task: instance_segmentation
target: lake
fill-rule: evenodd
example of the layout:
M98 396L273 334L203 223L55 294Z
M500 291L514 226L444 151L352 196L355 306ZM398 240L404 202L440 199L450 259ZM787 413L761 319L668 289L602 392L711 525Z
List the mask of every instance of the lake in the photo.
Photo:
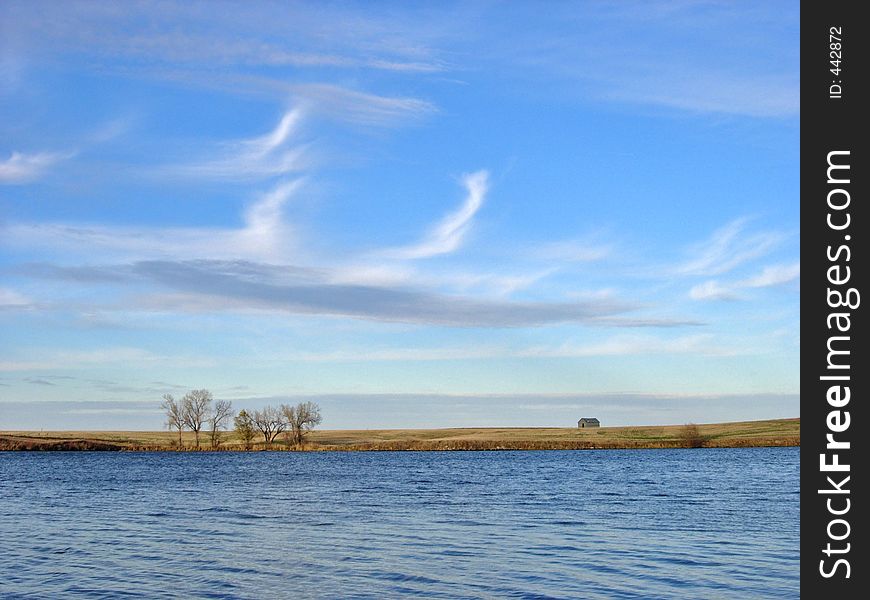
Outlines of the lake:
M0 452L0 597L388 598L414 596L429 598L799 598L799 448L753 448L747 449L554 451L525 452L217 453Z

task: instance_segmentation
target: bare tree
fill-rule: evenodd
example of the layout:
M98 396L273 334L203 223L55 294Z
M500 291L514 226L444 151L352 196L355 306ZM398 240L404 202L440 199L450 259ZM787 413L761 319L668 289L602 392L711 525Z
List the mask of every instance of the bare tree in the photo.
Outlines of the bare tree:
M256 434L256 429L253 418L251 416L246 410L242 410L234 419L234 426L236 434L242 441L246 450L251 450L252 442Z
M233 412L231 400L217 400L212 411L209 419L209 423L211 427L210 436L211 444L212 448L216 448L220 445L221 430L226 428Z
M178 435L178 447L182 446L182 431L185 425L183 415L183 408L182 404L178 403L171 394L163 394L163 402L161 406L165 413L167 418L166 425L169 430L177 429Z
M254 412L253 416L254 426L264 437L265 442L270 445L274 439L288 428L289 424L281 410L271 406L267 406L262 411L258 410Z
M199 448L199 434L209 417L210 411L210 405L213 398L211 392L205 389L193 390L184 396L182 400L182 413L185 426L192 430L195 435L195 443L197 448Z
M295 406L282 405L281 408L283 414L290 426L292 441L299 446L303 443L305 435L317 425L321 423L322 419L319 407L315 402L308 402L300 403Z

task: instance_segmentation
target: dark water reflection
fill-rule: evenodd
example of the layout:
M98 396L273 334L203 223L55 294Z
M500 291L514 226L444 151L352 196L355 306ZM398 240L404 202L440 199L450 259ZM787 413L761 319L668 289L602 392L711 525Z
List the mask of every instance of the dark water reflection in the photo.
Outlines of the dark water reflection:
M27 597L386 598L406 596L433 598L794 598L799 596L799 448L737 449L551 452L154 454L124 453L0 453L0 597Z

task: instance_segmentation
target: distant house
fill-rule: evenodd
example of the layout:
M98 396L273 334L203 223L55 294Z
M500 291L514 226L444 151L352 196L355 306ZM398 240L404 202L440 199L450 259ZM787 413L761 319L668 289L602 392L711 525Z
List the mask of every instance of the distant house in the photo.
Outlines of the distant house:
M599 419L595 418L581 418L578 422L578 428L585 428L600 427L600 423Z

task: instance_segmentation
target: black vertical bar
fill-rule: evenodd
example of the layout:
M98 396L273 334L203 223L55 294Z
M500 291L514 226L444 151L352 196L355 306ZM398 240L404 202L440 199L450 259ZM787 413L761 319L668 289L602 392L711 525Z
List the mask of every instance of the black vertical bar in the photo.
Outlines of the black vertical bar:
M870 24L858 17L862 2L804 2L801 11L801 246L802 277L801 356L801 592L805 598L866 598L868 563L867 551L868 537L864 527L867 497L856 490L868 485L866 470L858 455L867 455L870 424L865 420L870 362L867 351L866 310L860 297L868 268L865 237L870 234L867 208L867 114L870 110L865 83L870 65L866 59L866 40L870 32Z

